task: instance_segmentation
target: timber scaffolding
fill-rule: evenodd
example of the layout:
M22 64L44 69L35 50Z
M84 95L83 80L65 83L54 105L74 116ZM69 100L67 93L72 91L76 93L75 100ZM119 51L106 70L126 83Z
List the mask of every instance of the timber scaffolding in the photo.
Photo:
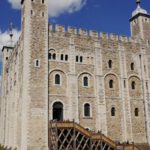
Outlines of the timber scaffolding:
M118 144L100 132L96 133L92 131L90 131L84 128L80 125L76 123L73 120L72 122L68 121L58 121L60 122L54 121L50 121L49 124L49 150L143 150L132 144Z

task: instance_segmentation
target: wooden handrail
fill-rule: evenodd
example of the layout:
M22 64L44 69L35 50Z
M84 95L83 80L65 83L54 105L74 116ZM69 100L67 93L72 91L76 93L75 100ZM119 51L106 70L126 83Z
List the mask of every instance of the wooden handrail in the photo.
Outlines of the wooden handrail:
M49 123L52 124L50 123L55 123L57 124L57 128L73 128L78 131L82 133L86 136L92 139L93 140L101 140L105 142L109 145L116 149L118 148L116 147L120 145L118 145L112 140L111 139L100 132L97 133L87 130L79 124L74 122L75 121L70 122L72 121L65 121L53 122L53 121ZM133 144L127 144L129 145L124 145L124 150L133 150L133 146L134 146L134 150L142 150Z
M85 135L85 136L89 137L93 140L102 140L108 144L115 148L117 147L117 144L109 138L104 135L101 133L94 133L90 131L87 130L80 125L74 122L66 121L60 121L58 122L54 122L57 124L57 128L74 128Z

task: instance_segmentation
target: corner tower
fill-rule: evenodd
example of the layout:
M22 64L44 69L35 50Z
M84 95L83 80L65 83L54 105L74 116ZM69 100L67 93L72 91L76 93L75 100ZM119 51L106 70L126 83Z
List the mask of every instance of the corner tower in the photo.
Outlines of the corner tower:
M21 0L22 8L22 39L23 45L22 43L23 55L23 72L22 99L22 109L21 116L22 120L21 133L21 141L19 150L48 150L48 0Z
M150 14L148 14L148 12L146 10L142 9L140 5L141 1L140 0L136 0L137 6L137 8L133 11L132 16L130 20L131 34L132 37L135 38L145 39L150 40Z

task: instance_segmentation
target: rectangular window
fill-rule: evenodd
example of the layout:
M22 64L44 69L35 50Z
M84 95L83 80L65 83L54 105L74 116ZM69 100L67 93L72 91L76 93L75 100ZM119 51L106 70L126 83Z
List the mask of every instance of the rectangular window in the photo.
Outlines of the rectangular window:
M79 60L78 56L76 56L76 62L80 61Z
M124 79L124 88L126 88L126 81Z
M36 59L34 61L34 66L36 67L40 67L40 60Z

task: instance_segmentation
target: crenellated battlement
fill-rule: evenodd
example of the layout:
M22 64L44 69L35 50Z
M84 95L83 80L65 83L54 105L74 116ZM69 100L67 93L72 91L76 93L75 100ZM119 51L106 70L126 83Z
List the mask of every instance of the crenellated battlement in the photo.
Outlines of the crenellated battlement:
M68 33L73 34L77 34L77 28L73 27L68 27Z
M111 33L109 37L110 37L111 40L116 40L116 42L119 38L118 35L114 34L116 33Z
M91 38L99 40L109 40L121 42L131 42L135 43L139 42L139 41L130 37L129 37L122 35L118 35L114 33L99 32L91 30L83 29L84 28L79 28L68 26L67 28L64 26L56 24L56 25L49 24L49 31L61 33L68 33L72 35L78 35L82 37L83 36L85 38Z

